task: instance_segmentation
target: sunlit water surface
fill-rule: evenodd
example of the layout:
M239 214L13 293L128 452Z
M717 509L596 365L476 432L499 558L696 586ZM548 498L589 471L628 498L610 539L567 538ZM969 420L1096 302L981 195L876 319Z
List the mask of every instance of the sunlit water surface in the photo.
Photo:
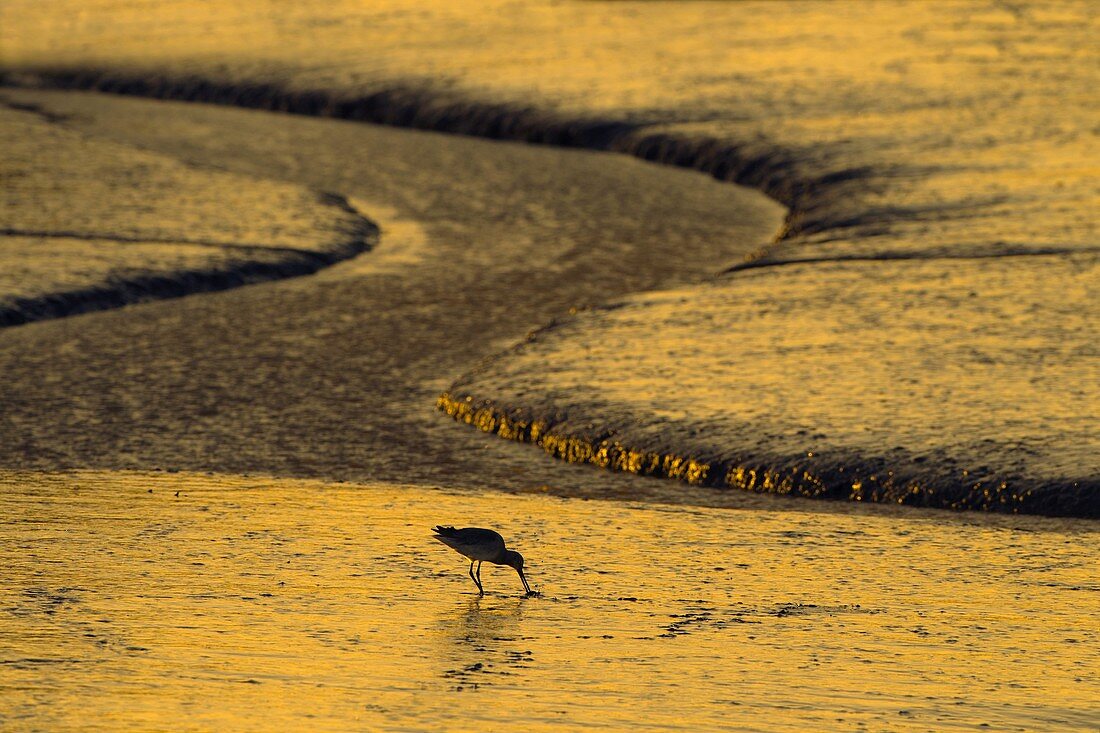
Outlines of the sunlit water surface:
M328 485L263 478L128 473L8 474L0 476L0 548L6 577L0 592L0 725L5 729L334 729L603 728L805 730L832 728L888 730L1094 730L1100 723L1100 608L1095 525L1078 521L910 512L902 519L852 509L814 513L727 510L439 491L393 486ZM486 597L478 598L461 558L429 538L431 524L496 526L528 558L528 576L543 595L526 599L512 570L485 566Z

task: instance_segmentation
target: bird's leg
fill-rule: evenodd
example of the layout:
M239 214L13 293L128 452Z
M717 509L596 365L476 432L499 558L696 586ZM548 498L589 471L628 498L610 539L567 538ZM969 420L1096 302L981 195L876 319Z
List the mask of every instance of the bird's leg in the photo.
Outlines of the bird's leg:
M482 596L484 593L482 585L479 579L479 577L475 576L474 569L474 565L475 561L471 560L471 564L469 570L469 574L471 578L475 583L479 589L479 592ZM477 569L480 570L480 567Z
M480 590L483 595L484 593L483 588L480 579L480 573L482 562L479 561L477 566L476 577L476 581Z

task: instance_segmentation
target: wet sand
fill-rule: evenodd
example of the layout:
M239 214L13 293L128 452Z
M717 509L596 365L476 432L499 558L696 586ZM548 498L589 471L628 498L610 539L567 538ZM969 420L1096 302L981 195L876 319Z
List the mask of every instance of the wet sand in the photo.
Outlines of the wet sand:
M8 578L0 593L0 721L6 729L158 728L460 730L475 724L533 729L657 729L1090 730L1100 723L1100 638L1093 622L1100 610L1094 524L1075 520L948 516L911 509L904 517L723 510L376 485L336 485L265 478L127 473L28 474L0 474L0 546L6 547ZM487 595L479 600L460 557L431 539L428 528L439 522L497 527L528 559L528 576L542 597L526 598L512 569L485 566Z
M556 457L628 472L662 475L716 487L847 500L1100 518L1100 432L1097 425L1100 385L1096 380L1100 323L1093 315L1100 264L1096 256L1067 256L960 260L946 269L939 261L798 264L739 272L707 285L634 296L576 315L538 333L457 381L440 405L457 418L504 437L537 444Z
M118 0L65 0L45 6L30 0L12 0L5 8L0 62L8 71L55 74L77 85L284 109L296 101L304 113L373 116L398 124L515 138L567 139L587 121L605 121L604 144L748 182L797 210L785 246L830 242L829 251L874 256L890 252L973 249L997 253L1020 247L1096 247L1094 129L1100 68L1094 38L1100 18L1090 2L1044 0L1007 6L992 0L965 3L879 2L800 2L674 3L566 2L544 7L494 0L458 4L433 0L411 9L401 0L305 2L290 8L276 2L224 2L215 8L190 0L165 0L155 12Z
M294 111L486 136L615 150L751 185L791 208L779 240L764 251L751 251L752 288L820 296L825 308L794 319L832 333L849 292L860 293L864 318L836 337L834 346L874 369L832 369L828 393L881 395L853 428L891 432L884 411L910 425L931 411L952 428L932 450L903 431L888 445L846 441L838 467L867 481L829 480L810 466L814 495L913 501L949 507L1095 515L1100 509L1100 488L1094 450L1075 436L1096 434L1099 404L1090 380L1099 359L1090 325L1098 320L1094 289L1064 286L1066 272L1091 272L1098 258L1094 119L1100 82L1094 37L1099 17L1086 2L1037 2L1008 7L995 3L730 3L714 4L577 2L539 9L508 3L426 3L412 13L400 3L308 3L294 7L227 3L214 9L184 0L167 1L152 14L113 0L98 0L58 23L61 6L16 2L8 7L2 62L10 83L58 85ZM461 380L448 391L535 422L570 423L567 440L595 445L622 429L623 409L600 410L614 396L600 387L608 380L660 388L619 351L599 364L588 354L582 388L564 396L534 370L507 403L491 389L460 395ZM722 400L683 414L686 428L663 430L637 449L670 461L720 462L781 478L764 484L786 488L786 475L807 473L780 439L753 453L738 427L717 431L707 413L733 414L760 383L738 377L737 366L722 372ZM931 324L898 320L896 284L945 296L931 320L961 318L941 355L907 363L901 383L891 369L900 344L922 342ZM1035 342L1043 386L1019 400L995 379L972 376L949 394L940 389L941 374L1012 374L1022 357L1020 337ZM809 412L829 414L826 438L843 434L850 405L822 399L802 380L767 380L772 393L816 402ZM721 298L713 311L653 329L709 331L711 322L752 319ZM1030 309L1017 338L987 339L1015 309L1018 288L1029 288ZM802 375L801 352L769 351L758 373ZM713 356L705 348L681 362L678 352L657 367L683 370L661 378L675 385ZM629 419L654 427L665 417L634 402ZM820 285L836 271L842 261L846 291ZM855 490L886 474L907 477L868 491ZM1077 406L1030 415L1025 404L1064 404ZM1008 267L1013 288L986 285ZM1060 334L1069 331L1080 348L1060 350ZM802 423L794 406L775 421ZM1033 503L1026 499L1038 487L1054 498ZM507 361L508 353L486 349L485 359ZM703 445L690 434L710 431L714 440ZM645 315L658 321L668 314L651 307ZM807 262L809 269L785 270L789 262ZM736 272L728 295L738 294Z
M370 253L310 276L0 330L0 403L4 404L0 464L18 468L167 468L512 489L645 496L651 481L628 481L546 461L540 454L462 430L432 409L436 398L453 377L556 317L616 295L702 279L767 241L781 225L783 209L756 192L723 184L696 172L672 170L616 155L542 148L239 110L82 94L4 92L67 117L66 128L93 139L174 157L193 170L209 170L339 193L382 227L380 242Z

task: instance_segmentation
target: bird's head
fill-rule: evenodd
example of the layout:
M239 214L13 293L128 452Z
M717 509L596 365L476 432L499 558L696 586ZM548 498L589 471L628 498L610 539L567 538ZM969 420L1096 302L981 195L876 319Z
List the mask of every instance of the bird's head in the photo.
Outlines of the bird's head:
M520 553L513 551L506 551L503 564L513 567L518 572L522 574L524 566L524 558Z

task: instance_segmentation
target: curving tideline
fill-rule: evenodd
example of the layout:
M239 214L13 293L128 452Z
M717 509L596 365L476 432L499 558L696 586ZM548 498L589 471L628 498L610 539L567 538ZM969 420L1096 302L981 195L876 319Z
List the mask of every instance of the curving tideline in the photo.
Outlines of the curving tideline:
M534 443L558 458L626 472L673 478L696 484L780 494L949 508L1100 517L1095 404L1100 400L1088 354L1095 349L1095 329L1085 305L1100 280L1100 261L1082 256L1034 258L1024 263L998 258L956 262L950 278L936 262L831 263L749 271L705 286L634 296L609 308L592 309L537 333L527 342L484 363L439 399L439 407L457 419L509 439ZM877 276L884 286L867 288L867 273ZM877 300L892 289L888 310ZM970 290L973 280L984 283L980 292Z

